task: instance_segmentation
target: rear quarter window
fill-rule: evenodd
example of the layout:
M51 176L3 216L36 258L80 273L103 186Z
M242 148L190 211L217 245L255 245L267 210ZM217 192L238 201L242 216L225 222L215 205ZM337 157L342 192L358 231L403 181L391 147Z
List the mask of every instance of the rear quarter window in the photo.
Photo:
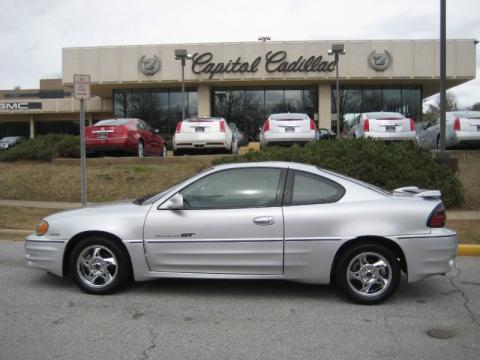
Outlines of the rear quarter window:
M343 186L329 179L313 174L301 171L294 171L293 179L291 179L292 183L292 188L290 205L297 205L316 204L331 203L336 202L344 196L345 190Z

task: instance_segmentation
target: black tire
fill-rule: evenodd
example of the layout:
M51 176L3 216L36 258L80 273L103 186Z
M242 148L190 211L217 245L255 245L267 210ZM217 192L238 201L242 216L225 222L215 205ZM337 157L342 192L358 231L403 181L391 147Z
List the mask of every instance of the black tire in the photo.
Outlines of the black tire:
M115 241L111 239L102 237L90 237L82 240L73 248L69 261L70 271L75 282L82 290L88 293L102 295L112 293L126 286L132 279L129 257L125 249ZM109 283L104 275L108 270L112 278ZM96 249L100 249L96 258L92 257ZM81 257L88 260L88 266L81 261ZM116 266L110 261L103 261L103 259L111 259L115 260ZM87 280L89 276L93 277L91 281ZM102 273L103 275L96 275Z
M373 243L369 244L362 244L348 248L341 256L335 268L335 282L339 289L355 302L370 305L379 303L390 297L396 290L400 282L401 272L401 268L396 256L387 248L381 245ZM378 263L380 259L386 266L373 266L372 262ZM357 271L353 271L349 281L349 268L355 270L357 266L361 266ZM366 257L366 263L362 267L361 260L364 254ZM364 285L369 288L362 291ZM382 281L387 281L387 283L382 285Z

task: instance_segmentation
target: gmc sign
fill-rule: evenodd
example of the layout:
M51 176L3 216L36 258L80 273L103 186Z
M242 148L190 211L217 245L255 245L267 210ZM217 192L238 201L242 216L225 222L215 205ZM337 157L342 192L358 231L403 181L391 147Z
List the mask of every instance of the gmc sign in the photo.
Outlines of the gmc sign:
M41 109L42 107L42 103L40 102L11 102L9 103L0 103L0 111L7 111L24 110Z

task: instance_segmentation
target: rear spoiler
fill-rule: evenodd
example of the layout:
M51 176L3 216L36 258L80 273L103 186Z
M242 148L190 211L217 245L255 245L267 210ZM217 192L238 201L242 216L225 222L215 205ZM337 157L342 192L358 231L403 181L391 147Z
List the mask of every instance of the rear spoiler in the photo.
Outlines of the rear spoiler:
M435 190L421 189L415 186L407 186L409 187L404 187L393 190L394 196L396 192L397 194L398 195L403 194L407 195L407 194L412 196L415 197L419 197L427 199L440 199L441 197L441 193L439 190Z

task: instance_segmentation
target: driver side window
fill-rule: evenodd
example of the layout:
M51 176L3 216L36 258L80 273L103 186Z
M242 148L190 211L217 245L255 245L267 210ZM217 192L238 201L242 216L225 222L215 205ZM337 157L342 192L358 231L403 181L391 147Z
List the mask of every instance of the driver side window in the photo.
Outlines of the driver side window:
M234 169L221 171L205 177L184 189L180 192L183 197L185 209L239 208L252 207L268 207L275 206L280 178L281 173L281 169L271 168L246 168L242 169Z

